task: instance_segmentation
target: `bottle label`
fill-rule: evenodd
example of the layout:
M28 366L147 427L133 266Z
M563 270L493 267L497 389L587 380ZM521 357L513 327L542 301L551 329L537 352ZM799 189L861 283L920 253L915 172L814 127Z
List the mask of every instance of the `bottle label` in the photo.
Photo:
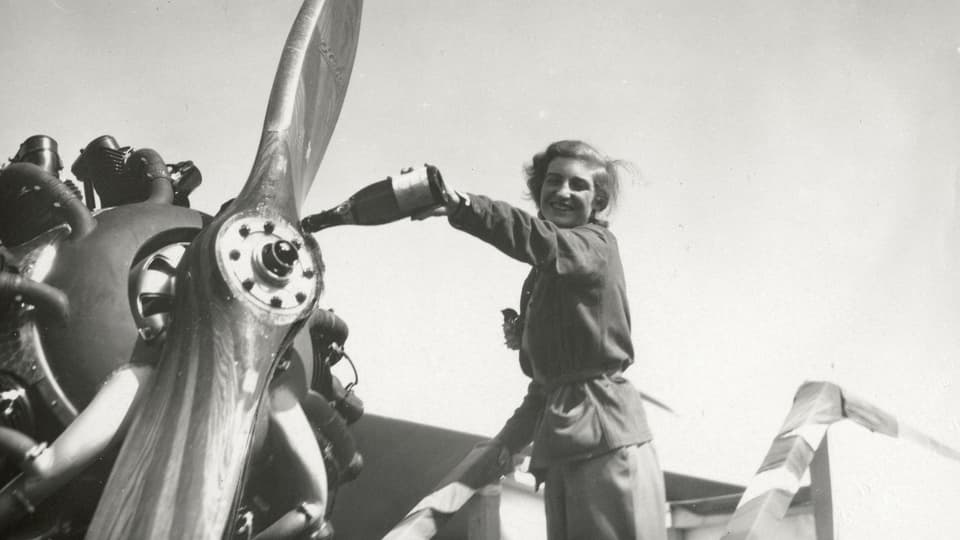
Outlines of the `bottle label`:
M405 214L443 203L443 200L438 200L434 192L431 188L427 168L423 166L397 176L392 177L393 188L399 210Z

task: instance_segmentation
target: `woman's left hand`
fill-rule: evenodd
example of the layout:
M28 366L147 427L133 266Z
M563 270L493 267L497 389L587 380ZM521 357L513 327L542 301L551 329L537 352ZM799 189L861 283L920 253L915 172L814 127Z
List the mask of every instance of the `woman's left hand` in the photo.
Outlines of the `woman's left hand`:
M491 458L495 459L496 467L501 476L508 475L513 473L518 462L508 448L499 440L494 438L489 440L481 441L475 446L475 450L483 452L490 448L491 450ZM520 460L522 463L522 456Z

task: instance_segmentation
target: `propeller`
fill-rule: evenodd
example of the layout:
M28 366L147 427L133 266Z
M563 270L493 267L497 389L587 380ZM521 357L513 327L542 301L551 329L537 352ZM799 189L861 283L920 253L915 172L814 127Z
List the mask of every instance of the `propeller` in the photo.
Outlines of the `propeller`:
M321 261L313 240L302 236L298 226L300 208L311 186L341 110L357 46L362 0L305 0L284 47L270 97L257 155L250 176L239 195L190 245L179 267L172 320L152 385L138 406L88 532L88 538L219 538L232 533L231 524L242 490L257 416L265 413L264 393L280 356L313 309L320 291Z

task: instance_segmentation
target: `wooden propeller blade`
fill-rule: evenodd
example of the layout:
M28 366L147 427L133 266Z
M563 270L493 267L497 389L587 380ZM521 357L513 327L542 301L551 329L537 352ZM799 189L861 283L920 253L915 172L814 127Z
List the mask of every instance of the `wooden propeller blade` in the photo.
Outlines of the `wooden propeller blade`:
M298 214L315 177L340 113L349 81L356 52L363 0L337 0L328 2L309 1L305 2L287 40L271 93L254 169L235 204L242 208L257 205L264 200L274 199L277 206L287 207L291 195Z
M314 306L319 292L319 260L299 231L297 212L312 181L339 114L356 48L362 0L306 0L285 45L272 92L257 158L248 181L233 204L197 236L178 267L173 315L154 382L140 402L88 532L88 538L218 539L233 532L232 518L239 499L257 417L263 413L265 392L278 359Z

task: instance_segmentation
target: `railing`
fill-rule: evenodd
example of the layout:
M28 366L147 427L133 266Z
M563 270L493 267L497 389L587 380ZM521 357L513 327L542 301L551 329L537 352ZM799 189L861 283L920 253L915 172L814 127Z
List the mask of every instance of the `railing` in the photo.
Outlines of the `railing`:
M881 515L853 517L848 511L843 520L837 519L843 510L834 503L842 484L859 483L860 495L845 497L848 503L857 497L865 498L870 496L869 490L894 490L899 487L891 485L865 488L864 480L845 473L841 467L831 466L828 449L837 446L827 444L828 428L846 419L873 432L911 443L912 451L919 451L923 455L907 457L919 467L908 473L916 475L925 467L943 465L954 486L960 481L960 452L902 423L894 416L829 382L806 382L797 391L792 408L755 476L748 485L728 525L723 540L756 540L777 538L776 531L805 475L810 470L817 540L835 540L842 521L848 530L843 538L900 538L906 536L864 536L865 526L884 527L881 523L866 523L871 519L878 521L883 519ZM886 513L891 522L912 519L908 516L897 514L904 509L896 504L898 498L887 495L889 504L879 510ZM869 441L874 452L857 454L861 461L880 453L875 441ZM946 537L958 533L957 525L951 524L937 537ZM848 460L843 464L848 467L854 461ZM867 435L861 428L854 430ZM942 460L932 459L937 454ZM917 524L911 524L915 533Z
M423 498L382 540L425 540L434 538L444 525L459 515L466 520L466 540L500 540L500 522L499 518L500 492L499 480L503 466L500 462L499 449L495 446L482 444L477 446L439 482L436 489Z
M900 421L895 416L829 382L806 382L798 389L791 409L754 478L749 482L728 522L722 540L764 540L782 538L814 538L818 540L839 540L960 537L960 513L952 510L960 500L960 452ZM385 536L383 540L424 540L435 537L474 540L500 540L501 469L495 447L478 445ZM791 524L784 519L801 488L813 505L813 527L809 517ZM703 527L717 521L724 511L708 519L677 512L673 517L699 518L698 523L672 523L673 528ZM911 534L903 533L888 524L906 520ZM899 471L908 478L891 478L889 473ZM809 472L810 487L800 487ZM910 483L914 491L930 490L928 495L908 491ZM917 535L925 524L931 532ZM704 531L698 538L716 537ZM912 511L919 507L925 512L922 516ZM699 511L707 500L697 500ZM907 505L903 498L916 498Z

